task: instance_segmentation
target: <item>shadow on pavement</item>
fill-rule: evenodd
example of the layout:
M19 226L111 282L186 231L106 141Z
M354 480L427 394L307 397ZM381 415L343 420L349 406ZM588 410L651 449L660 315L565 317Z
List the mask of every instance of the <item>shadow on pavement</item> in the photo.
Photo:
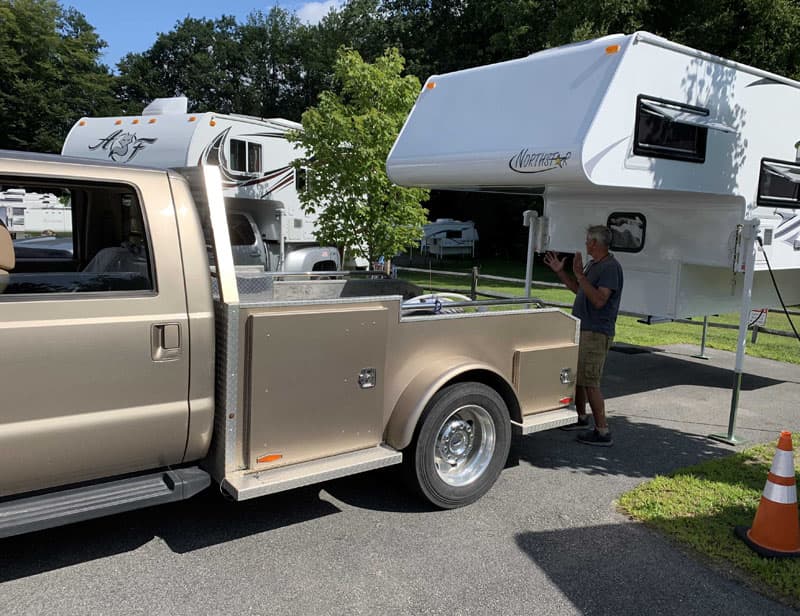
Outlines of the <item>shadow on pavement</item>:
M241 502L233 502L210 490L183 502L155 507L0 540L0 583L134 550L159 536L175 553L183 553L331 515L341 510L319 497L320 485Z
M576 442L576 432L554 430L516 438L512 444L512 453L520 460L539 468L561 469L576 473L610 475L619 475L648 478L701 462L709 458L729 455L734 452L728 446L712 441L705 437L649 423L635 422L624 416L612 416L609 421L614 440L614 447L591 447Z
M644 392L681 385L689 385L730 390L734 383L734 370L701 362L697 362L687 358L654 353L659 350L629 345L615 345L607 358L603 383L603 391L606 398L610 398ZM785 381L744 372L742 379L741 391L752 391L779 384Z
M515 538L518 547L549 577L576 609L585 614L600 615L680 614L684 615L735 614L772 615L796 613L791 610L745 589L736 582L718 576L711 580L713 587L709 589L709 576L705 565L687 558L677 551L664 549L664 540L639 524L623 523L561 530L520 533Z

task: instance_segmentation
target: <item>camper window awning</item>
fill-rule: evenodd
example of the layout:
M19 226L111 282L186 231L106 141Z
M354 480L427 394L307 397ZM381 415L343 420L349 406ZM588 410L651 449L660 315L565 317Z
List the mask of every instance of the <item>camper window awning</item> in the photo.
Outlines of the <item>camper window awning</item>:
M763 166L766 170L791 182L796 184L800 184L800 168L773 162L767 162L763 162Z
M730 133L736 133L735 129L727 125L715 120L709 116L704 114L683 109L676 108L666 104L649 100L642 100L641 105L648 111L665 119L678 123L716 130L721 132Z

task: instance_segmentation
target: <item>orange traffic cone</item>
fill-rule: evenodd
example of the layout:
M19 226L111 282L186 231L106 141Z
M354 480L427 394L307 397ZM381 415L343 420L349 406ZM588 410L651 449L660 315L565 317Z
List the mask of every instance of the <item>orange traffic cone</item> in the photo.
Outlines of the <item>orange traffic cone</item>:
M800 557L800 521L798 517L797 490L796 486L791 432L783 431L779 437L778 446L757 511L751 528L737 527L734 532L752 549L762 556L775 557Z

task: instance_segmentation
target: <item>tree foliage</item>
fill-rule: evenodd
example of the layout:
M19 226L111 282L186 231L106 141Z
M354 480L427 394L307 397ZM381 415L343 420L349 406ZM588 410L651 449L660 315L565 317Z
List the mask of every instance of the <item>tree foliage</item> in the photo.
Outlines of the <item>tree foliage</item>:
M0 0L0 116L3 126L0 136L0 147L45 152L58 152L69 129L80 116L112 114L117 105L111 91L112 77L107 67L99 63L100 54L105 44L82 15L73 9L64 9L54 0Z
M371 64L364 61L358 52L342 48L338 53L334 68L336 91L325 91L320 95L318 105L307 110L302 117L303 131L291 134L290 140L305 149L305 157L295 162L296 168L307 168L310 172L309 189L300 195L305 210L319 215L317 237L323 243L335 243L373 261L380 256L391 257L419 240L427 212L419 203L429 195L427 190L404 188L394 185L384 172L386 158L420 89L417 77L401 75L405 61L396 49L389 49Z

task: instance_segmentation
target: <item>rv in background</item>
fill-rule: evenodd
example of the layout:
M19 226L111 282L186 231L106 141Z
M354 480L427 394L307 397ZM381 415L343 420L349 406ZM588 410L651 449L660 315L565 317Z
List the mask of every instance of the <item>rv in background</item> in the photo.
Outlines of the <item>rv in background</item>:
M264 119L233 114L203 113L187 113L187 99L183 97L155 99L139 116L82 118L73 126L64 143L61 154L126 164L168 168L218 165L221 171L235 263L240 266L259 266L269 271L330 271L342 269L337 248L319 246L315 237L316 217L303 211L298 194L305 189L306 173L295 171L291 163L301 155L286 139L286 132L303 129L301 124L282 119Z
M424 235L421 241L420 248L422 254L428 254L440 258L452 256L475 256L475 249L478 239L478 234L473 221L459 221L448 218L441 218L423 226Z
M0 185L0 219L14 237L25 237L31 234L39 235L45 233L49 235L71 233L72 225L71 209L68 202L63 204L57 195L50 193L41 193L18 188L5 188Z

